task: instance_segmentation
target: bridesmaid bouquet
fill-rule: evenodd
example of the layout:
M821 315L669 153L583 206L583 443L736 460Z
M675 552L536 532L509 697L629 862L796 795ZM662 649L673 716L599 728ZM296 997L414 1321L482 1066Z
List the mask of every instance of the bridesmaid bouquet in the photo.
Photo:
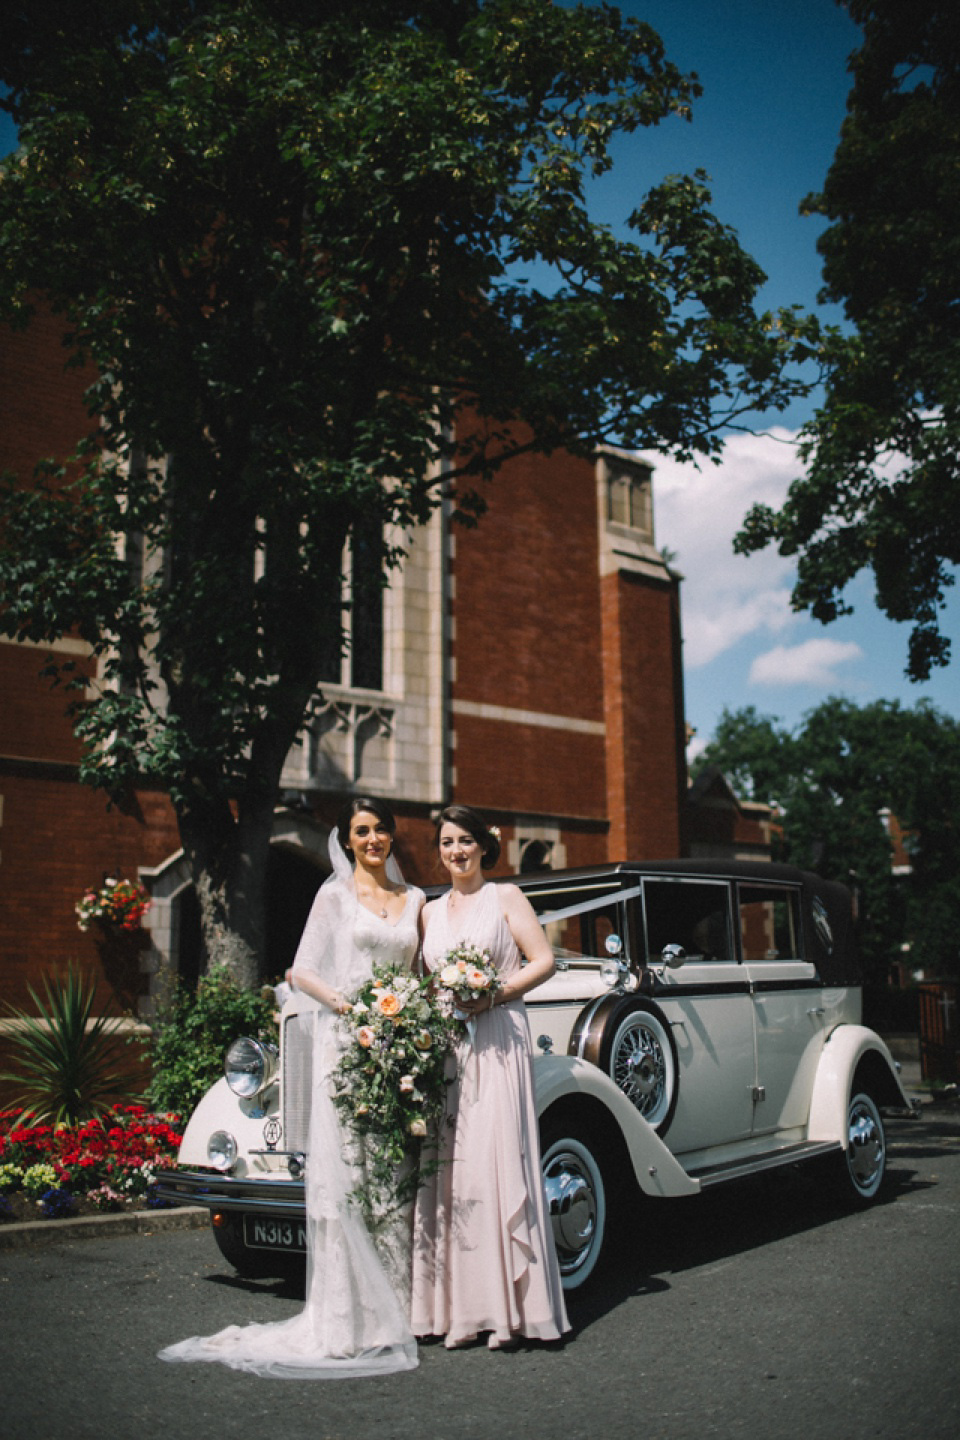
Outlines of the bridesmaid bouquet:
M333 1072L334 1101L342 1121L364 1145L364 1160L370 1187L357 1195L369 1218L379 1210L410 1200L425 1177L435 1172L438 1165L421 1154L426 1137L434 1135L444 1107L448 1082L445 1062L453 1043L453 1024L434 992L430 978L420 979L409 971L387 966L376 966L372 976L352 998L350 1010L339 1019L347 1045Z
M488 953L467 942L461 942L447 952L439 969L434 972L433 980L438 990L438 1002L443 1013L458 1020L469 1021L461 1006L484 995L491 995L501 988L500 976Z

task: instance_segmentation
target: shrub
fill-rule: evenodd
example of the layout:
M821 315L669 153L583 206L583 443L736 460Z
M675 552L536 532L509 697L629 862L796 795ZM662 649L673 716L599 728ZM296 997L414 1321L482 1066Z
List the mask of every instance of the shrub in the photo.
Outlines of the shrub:
M153 1024L150 1042L153 1074L148 1094L154 1108L187 1116L223 1072L223 1056L228 1045L241 1034L276 1040L275 1003L272 990L252 991L240 987L226 966L217 966L201 978L195 994L179 987Z
M33 1120L72 1125L99 1115L130 1094L130 1080L114 1070L123 1042L118 1036L119 1021L102 1015L92 1018L97 985L85 979L70 965L65 979L45 977L46 1006L31 987L27 988L39 1014L33 1016L8 1004L7 1013L19 1025L4 1038L17 1070L0 1072L0 1078L20 1086L12 1103Z

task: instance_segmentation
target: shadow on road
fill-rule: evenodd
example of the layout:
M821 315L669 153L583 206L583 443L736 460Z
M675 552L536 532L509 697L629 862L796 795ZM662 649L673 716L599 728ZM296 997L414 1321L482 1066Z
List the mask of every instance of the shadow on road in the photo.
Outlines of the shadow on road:
M670 1275L714 1264L860 1213L853 1207L833 1197L820 1163L780 1170L724 1186L695 1197L664 1202L638 1197L628 1230L614 1246L605 1271L586 1291L568 1296L568 1308L576 1331L580 1332L631 1297L670 1289ZM888 1122L888 1172L883 1192L873 1207L893 1205L901 1198L931 1189L929 1181L919 1180L910 1162L938 1156L960 1141L960 1114L930 1115L925 1111L921 1120Z
M671 1275L714 1264L848 1217L852 1209L830 1198L821 1165L811 1165L779 1171L723 1186L687 1200L657 1201L638 1195L629 1207L625 1225L611 1247L605 1270L582 1292L568 1294L568 1307L575 1332L581 1332L630 1298L669 1290ZM960 1111L938 1111L927 1106L918 1120L888 1122L889 1165L886 1186L877 1205L884 1206L931 1188L930 1182L918 1180L910 1162L933 1158L960 1143ZM210 1284L286 1301L304 1299L305 1266L291 1259L285 1274L268 1277L249 1277L219 1271L205 1277Z

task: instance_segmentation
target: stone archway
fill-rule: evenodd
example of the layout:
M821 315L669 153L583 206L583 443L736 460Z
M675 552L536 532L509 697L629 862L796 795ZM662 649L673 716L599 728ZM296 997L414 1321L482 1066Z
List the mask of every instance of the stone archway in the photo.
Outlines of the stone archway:
M291 962L314 895L329 872L327 841L330 827L306 814L280 807L275 813L267 880L267 944L266 979L278 979ZM140 867L137 874L151 895L151 906L143 922L149 941L140 958L141 969L149 976L149 993L140 999L140 1015L148 1021L178 979L193 987L199 977L199 910L190 872L183 851L178 849L157 867Z
M292 962L308 915L319 886L330 872L327 850L329 827L298 811L283 809L276 811L267 875L267 896L265 978L269 983L282 979L285 971Z

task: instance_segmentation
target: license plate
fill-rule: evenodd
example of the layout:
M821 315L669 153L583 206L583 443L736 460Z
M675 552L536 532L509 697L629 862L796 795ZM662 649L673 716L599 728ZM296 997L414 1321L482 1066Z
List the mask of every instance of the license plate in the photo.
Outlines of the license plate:
M293 1252L306 1252L306 1229L304 1221L287 1217L265 1217L244 1215L244 1238L246 1247Z

